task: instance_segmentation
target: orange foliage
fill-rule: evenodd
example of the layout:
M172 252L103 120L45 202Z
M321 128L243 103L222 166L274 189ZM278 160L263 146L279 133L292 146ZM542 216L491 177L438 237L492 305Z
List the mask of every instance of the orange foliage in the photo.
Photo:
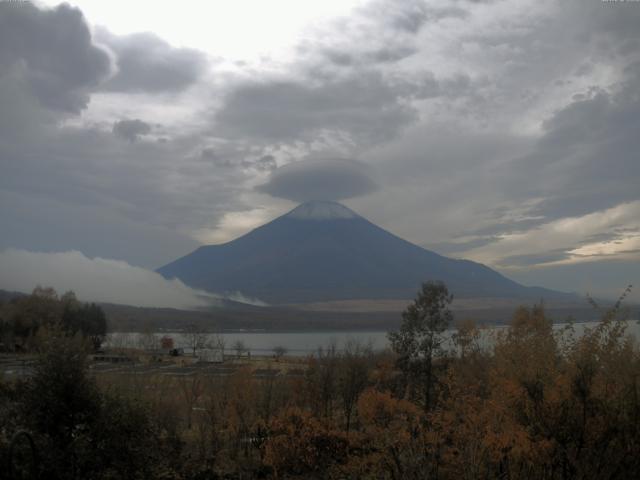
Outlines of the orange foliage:
M264 463L272 467L277 477L282 474L291 474L298 475L307 474L325 469L332 464L343 463L347 455L347 441L345 433L333 429L328 425L323 423L309 413L298 408L292 407L284 410L281 414L274 418L269 427L271 434L264 446Z

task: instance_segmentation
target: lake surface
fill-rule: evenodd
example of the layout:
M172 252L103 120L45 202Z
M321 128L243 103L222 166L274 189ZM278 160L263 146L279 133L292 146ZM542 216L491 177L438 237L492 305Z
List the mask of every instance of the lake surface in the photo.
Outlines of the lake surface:
M363 345L370 345L373 350L380 351L388 347L387 331L348 331L296 332L248 332L226 332L219 335L224 341L226 351L233 353L236 342L241 342L247 350L256 355L271 355L276 347L282 347L286 349L288 355L303 356L315 353L320 347L325 348L334 344L339 352L350 341L356 341ZM183 332L165 332L157 334L129 333L116 333L109 334L106 345L110 347L139 348L157 348L161 337L166 336L173 338L175 347L184 348L185 352L190 352L188 337ZM506 326L490 326L482 329L480 344L484 347L490 347L494 333L501 330ZM633 335L636 339L640 339L640 321L630 319L627 323L627 333ZM577 336L581 335L586 328L593 328L598 322L574 323L574 329ZM216 335L207 335L207 341L213 345L217 339ZM446 338L450 339L455 330L449 330L444 333ZM554 324L554 329L563 329L567 324Z

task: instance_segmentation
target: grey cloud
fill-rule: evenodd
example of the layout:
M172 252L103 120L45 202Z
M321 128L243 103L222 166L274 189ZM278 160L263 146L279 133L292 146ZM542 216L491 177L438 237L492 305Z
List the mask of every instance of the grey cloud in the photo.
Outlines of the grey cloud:
M90 92L109 74L111 66L108 54L93 44L90 32L81 11L66 4L61 5L53 9L39 9L30 2L0 2L0 66L3 74L13 75L26 85L30 92L47 108L70 112L77 112L86 107Z
M485 214L494 221L478 229L469 229L464 233L474 235L491 235L519 233L559 218L580 216L640 198L637 182L640 172L640 164L637 153L640 149L640 100L632 92L640 90L640 77L630 73L614 93L598 88L576 96L572 102L552 115L543 123L544 133L530 148L531 153L500 164L499 168L489 169L486 187L493 188L513 206L531 199L540 199L527 213L528 218L503 220L509 209L487 207Z
M580 243L581 245L598 242L603 242L614 241L620 239L625 232L635 232L635 229L630 229L622 228L620 229L616 228L615 231L609 232L605 232L591 235L583 239Z
M325 160L308 160L298 162L281 167L274 171L268 181L259 187L258 191L277 197L299 202L314 200L340 200L368 194L379 188L372 179L366 166L358 161L342 159L327 159Z
M366 65L382 63L393 63L408 57L412 55L418 51L416 47L401 44L392 46L386 45L364 50L357 52L351 52L340 47L328 47L322 50L324 56L332 63L339 66L349 66Z
M222 167L234 167L237 163L234 158L226 155L222 155L216 151L216 149L209 147L202 149L200 155L201 159L208 162L212 163L217 166Z
M424 25L428 18L429 14L429 9L426 3L420 0L396 1L382 0L378 0L369 3L362 7L361 15L380 19L382 23L394 29L405 32L416 33Z
M249 157L240 152L218 152L215 148L207 147L202 150L200 156L202 160L209 162L218 167L227 168L253 168L260 171L270 171L276 168L277 164L274 155L263 155L257 158L249 156Z
M469 17L469 12L461 7L453 7L449 6L451 7L433 8L428 10L430 18L440 19L453 18L463 19Z
M151 221L134 215L132 219L122 209L127 203L146 198L146 193L140 192L136 195L126 191L107 191L91 183L90 175L70 179L52 172L47 172L47 177L57 185L58 191L48 192L38 186L37 182L30 183L11 174L11 182L20 182L21 192L10 192L4 185L0 185L0 220L3 225L3 234L0 238L0 250L13 247L37 251L59 251L78 250L89 256L100 256L125 260L134 265L155 268L191 251L198 246L198 242L173 228L163 226L156 217ZM171 202L160 198L156 202L164 209L172 207ZM117 195L124 197L118 203L112 198ZM66 196L60 190L72 190ZM96 200L93 195L104 197L101 201ZM143 212L143 215L156 216L151 212ZM75 168L81 168L78 160ZM90 193L91 188L98 191Z
M615 299L621 295L628 284L640 285L640 261L594 261L570 265L553 266L538 268L515 269L505 272L509 277L526 285L543 285L548 288L566 290L568 285L571 290L584 294L588 293ZM640 289L634 288L631 294L627 299L628 302L640 302Z
M637 2L595 2L586 5L588 11L584 11L585 7L584 2L578 1L576 3L582 10L585 14L585 36L590 37L596 37L604 35L613 40L618 41L638 38L638 25L640 21L640 10L633 4ZM606 3L616 3L615 5Z
M277 165L274 155L264 155L257 160L254 164L259 170L268 171L275 169Z
M471 240L453 243L449 242L443 242L427 244L424 247L437 253L443 255L449 255L456 256L461 252L474 248L483 246L497 241L499 237L495 236L488 236Z
M640 99L637 95L640 85L640 76L630 67L628 77L612 92L599 89L593 89L553 115L544 125L545 133L538 143L533 153L516 162L510 176L521 176L520 180L507 182L512 187L516 187L523 193L546 197L533 213L550 218L580 215L640 198L637 182L640 172L640 164L637 153L640 149ZM540 180L523 185L525 178Z
M430 7L422 0L411 0L399 2L395 0L374 0L366 3L352 12L349 18L342 18L329 23L314 37L301 44L297 51L304 56L319 55L318 62L327 60L335 66L344 67L392 64L414 55L418 50L415 41L420 30L429 21L435 22L444 18L466 16L466 11L457 7L443 8Z
M626 41L618 47L617 52L621 55L626 55L637 54L638 51L640 51L640 40L633 38L635 39L630 39Z
M153 93L177 91L182 90L196 82L206 70L207 60L205 54L196 50L185 48L175 48L159 37L151 33L139 33L123 36L116 36L103 29L98 29L96 38L114 52L117 71L103 86L104 90L122 92L148 92Z
M450 99L469 94L475 82L464 72L449 73L443 78L437 78L429 70L409 71L394 68L395 64L414 55L418 50L418 32L425 23L451 17L460 18L467 12L457 7L441 9L429 7L420 0L404 2L377 0L355 9L351 17L330 22L298 46L298 57L286 74L275 77L257 77L231 88L216 116L216 134L236 138L248 137L265 142L310 142L332 138L339 142L352 144L357 148L388 141L418 119L418 111L411 102L438 97Z
M128 119L126 120L121 120L114 123L112 131L115 135L124 139L130 142L134 142L141 136L148 135L151 131L151 125L139 119Z
M230 95L216 118L219 133L236 136L246 136L269 140L289 141L299 139L308 139L318 135L324 131L345 133L358 141L378 142L390 139L403 127L416 119L416 111L401 101L398 91L390 85L377 72L369 71L355 74L343 79L338 79L315 85L306 80L272 81L256 81L239 86Z
M563 250L553 250L551 251L539 254L521 255L514 255L505 257L500 259L498 265L500 267L514 267L528 266L563 260L570 258L570 254Z
M199 243L195 239L200 229L214 229L228 211L236 211L248 208L240 196L246 182L256 171L240 168L216 169L210 164L188 154L201 141L198 137L174 135L172 140L164 143L150 142L122 143L112 132L93 128L60 128L49 125L41 130L28 130L24 137L0 143L0 222L3 226L0 246L28 248L36 251L74 248L86 254L123 259L133 264L154 268L190 251Z
M490 235L497 239L497 235L514 234L525 232L537 226L546 221L544 218L533 218L525 220L499 221L495 221L487 226L466 232L471 235ZM493 211L488 214L492 218L501 218L501 215L496 215L497 212Z
M586 214L638 198L640 131L639 77L629 58L617 58L603 51L598 40L606 39L612 50L640 36L640 31L603 25L603 11L609 7L599 2L589 4L586 16L584 2L569 2L541 19L503 18L481 30L470 29L447 46L453 59L460 58L461 76L470 80L458 85L456 102L450 101L443 89L443 79L424 77L425 93L409 88L406 94L443 101L440 109L432 100L422 122L411 127L401 138L365 155L375 161L386 181L384 190L363 205L371 218L380 218L393 231L401 231L415 243L433 245L440 251L464 255L465 247L454 243L456 238L478 235L490 240L494 236L524 232L555 219ZM540 137L513 134L525 125L535 126L540 107L549 108L551 99L558 111L549 115ZM596 88L583 87L574 76L579 67L586 64L593 66L592 73L585 71L579 82L591 82ZM599 76L603 70L616 72L613 85L603 84ZM562 86L547 97L547 86L561 78ZM473 70L487 72L480 85ZM522 265L535 259L509 259ZM581 34L590 30L594 38L587 41ZM572 92L583 94L571 99ZM558 258L563 252L550 252ZM469 243L469 250L480 245Z

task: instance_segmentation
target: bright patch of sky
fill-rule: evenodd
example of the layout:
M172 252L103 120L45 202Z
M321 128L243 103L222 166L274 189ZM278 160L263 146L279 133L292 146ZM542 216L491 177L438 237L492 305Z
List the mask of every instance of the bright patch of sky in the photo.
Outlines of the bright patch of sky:
M72 0L68 3L81 9L90 23L108 28L111 32L122 35L140 32L154 32L174 46L194 48L232 61L247 62L259 61L262 56L283 55L292 47L306 29L318 21L348 14L352 8L362 2L358 0L271 0L267 1L243 0L214 0L210 1L192 0L166 1L140 0ZM61 2L46 0L44 4L55 6Z

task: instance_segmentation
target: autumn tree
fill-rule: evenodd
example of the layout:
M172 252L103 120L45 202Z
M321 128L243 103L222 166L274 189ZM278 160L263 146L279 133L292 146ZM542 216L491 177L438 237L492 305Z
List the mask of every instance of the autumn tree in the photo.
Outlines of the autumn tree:
M186 410L187 429L191 429L192 425L192 420L193 410L204 392L203 385L203 380L199 374L196 373L192 375L184 375L179 378L179 385L183 398Z
M194 323L186 326L184 334L188 347L192 350L192 354L195 358L198 350L203 348L207 345L208 334L204 328L200 325Z
M286 356L287 351L286 347L279 345L275 347L274 346L273 350L276 360L280 360L285 354Z
M73 334L80 332L82 335L90 340L95 350L99 349L105 338L107 330L107 323L106 316L101 307L93 303L87 303L83 304L78 301L73 291L67 291L61 298L62 308L61 321L64 328Z
M54 289L49 287L42 287L38 285L33 291L31 295L17 299L14 304L12 309L10 322L15 335L21 342L23 346L29 343L35 336L39 328L46 325L50 326L56 323L60 320L61 310L61 306L58 295Z
M56 479L86 479L106 480L117 478L134 478L145 479L158 478L163 470L168 452L154 421L143 405L113 394L101 392L94 381L87 373L87 353L91 350L88 341L79 334L72 336L58 326L41 328L36 340L39 352L32 377L17 385L13 398L18 425L31 433L38 448L42 469L41 478Z
M350 430L351 422L355 406L360 395L367 386L368 382L369 366L372 349L370 345L364 346L360 343L354 340L349 340L346 344L342 355L340 367L338 373L338 388L344 412L346 423L346 432Z
M431 465L434 458L428 446L429 439L425 436L424 419L420 407L407 400L395 398L388 392L379 392L373 389L367 389L360 396L357 403L357 410L361 425L360 435L350 436L354 453L343 468L346 478L393 479L417 480L427 478L437 478Z
M449 308L453 298L444 283L437 281L430 281L422 284L422 288L414 302L408 306L402 315L402 322L399 331L387 333L393 350L398 356L397 365L402 371L410 386L412 391L419 390L419 396L426 412L432 407L434 400L434 358L442 353L443 334L453 320L453 315Z
M319 347L315 355L309 357L305 377L305 389L314 412L318 416L328 417L333 416L333 409L337 394L337 385L338 365L339 359L335 342L331 342L327 347Z
M59 325L70 334L80 333L84 337L90 339L95 349L99 348L105 337L107 329L107 319L101 307L95 304L80 303L72 290L59 297L54 288L37 286L30 295L15 299L4 310L2 314L5 332L20 340L21 346L33 347L33 340L40 328Z
M233 348L235 350L237 358L240 358L247 350L246 344L241 340L240 339L233 343L232 349Z
M284 410L272 420L269 427L271 434L263 446L264 454L264 462L273 469L276 478L291 478L286 475L291 475L295 478L327 478L327 473L335 465L343 464L347 460L348 444L345 434L320 421L309 412L293 407Z
M79 335L70 338L60 328L41 328L37 340L40 352L33 377L23 386L21 407L22 415L31 431L37 432L50 453L49 468L56 472L65 472L74 468L73 445L75 439L84 434L87 427L99 413L99 395L95 384L86 375L88 346Z
M480 351L480 331L473 320L468 319L457 322L455 331L452 336L452 340L455 346L457 347L459 356L463 359Z

